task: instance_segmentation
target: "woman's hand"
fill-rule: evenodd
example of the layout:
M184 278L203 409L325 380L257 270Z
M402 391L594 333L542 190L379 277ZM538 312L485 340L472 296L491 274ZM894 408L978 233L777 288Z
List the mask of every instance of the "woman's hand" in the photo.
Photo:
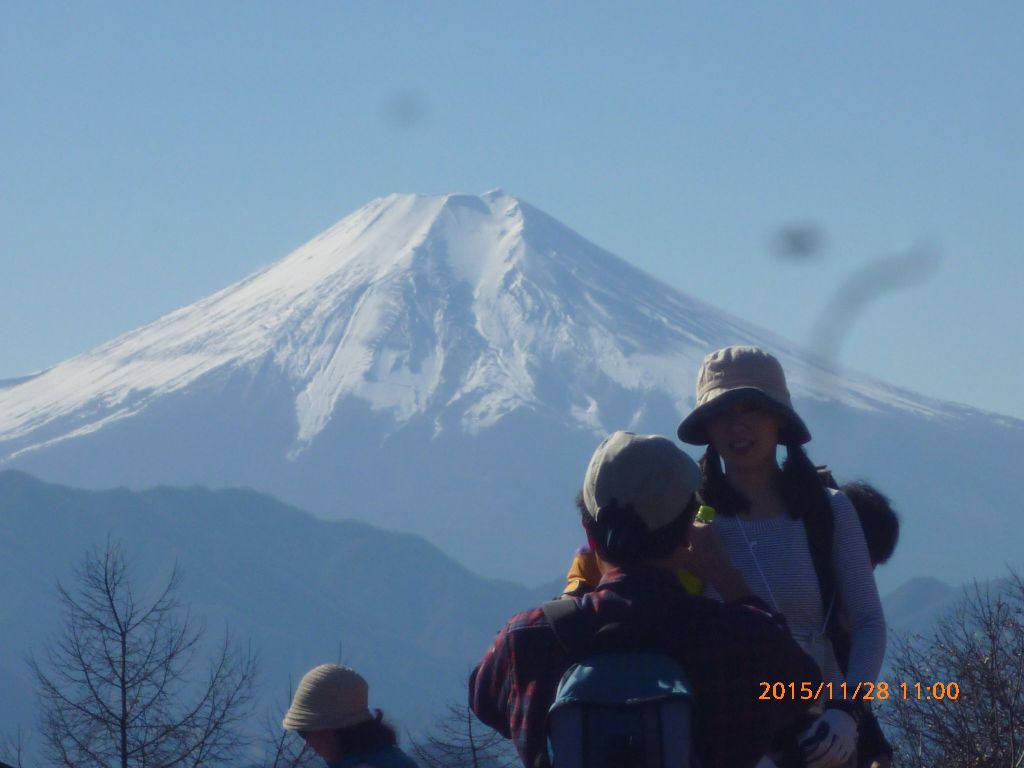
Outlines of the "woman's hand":
M750 593L742 576L732 565L713 524L698 522L693 522L689 532L689 547L678 549L675 559L676 566L711 584L726 602L733 602Z
M731 566L730 562L716 530L713 524L694 522L690 527L688 539L689 546L679 551L679 566L686 569L699 578L714 583L715 577Z
M858 729L856 720L848 713L836 708L826 710L799 738L799 743L804 755L807 768L830 768L843 765L847 762L856 748Z

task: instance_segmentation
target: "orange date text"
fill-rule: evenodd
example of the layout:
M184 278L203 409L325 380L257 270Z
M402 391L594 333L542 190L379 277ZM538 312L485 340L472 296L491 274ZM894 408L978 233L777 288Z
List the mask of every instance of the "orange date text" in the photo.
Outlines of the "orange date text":
M892 698L942 701L946 700L955 701L960 698L960 686L955 682L902 682L897 684L885 682L836 683L828 682L811 683L806 681L798 683L769 682L763 681L759 683L760 691L759 700L844 701L885 701Z

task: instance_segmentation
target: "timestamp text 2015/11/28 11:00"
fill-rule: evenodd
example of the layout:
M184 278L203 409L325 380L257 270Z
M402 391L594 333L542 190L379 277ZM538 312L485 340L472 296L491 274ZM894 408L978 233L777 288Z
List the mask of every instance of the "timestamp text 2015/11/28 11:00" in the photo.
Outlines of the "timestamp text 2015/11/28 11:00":
M955 682L903 682L891 684L887 682L836 683L828 682L813 683L809 682L797 683L768 682L764 681L759 683L761 690L759 700L796 700L883 701L893 698L928 700L958 700L960 695L960 686Z

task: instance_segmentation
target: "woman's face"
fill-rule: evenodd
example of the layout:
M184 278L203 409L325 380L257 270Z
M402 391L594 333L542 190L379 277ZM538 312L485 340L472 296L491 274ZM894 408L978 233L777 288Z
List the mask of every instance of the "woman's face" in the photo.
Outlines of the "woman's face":
M782 416L766 409L756 401L737 403L709 420L707 429L711 444L722 458L728 469L756 469L776 462L776 448L780 431L785 422Z
M341 759L342 756L338 747L337 737L334 731L300 731L299 733L309 747L322 758L329 762Z

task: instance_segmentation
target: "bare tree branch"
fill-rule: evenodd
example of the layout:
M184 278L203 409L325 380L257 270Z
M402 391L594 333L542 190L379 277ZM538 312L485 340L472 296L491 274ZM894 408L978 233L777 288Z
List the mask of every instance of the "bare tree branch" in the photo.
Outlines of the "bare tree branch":
M928 637L914 635L901 638L896 645L893 678L906 684L906 697L902 689L894 690L886 706L880 708L881 717L893 730L897 764L911 768L931 768L939 765L951 768L1019 768L1024 767L1024 578L1012 571L1006 583L974 587ZM948 696L949 683L958 685L959 697ZM944 688L933 688L932 683L945 683Z
M105 550L89 552L76 572L76 590L58 587L65 625L60 637L45 648L44 662L32 657L29 663L41 691L43 752L52 763L79 768L117 766L128 768L216 765L236 761L244 744L239 727L248 715L257 664L254 652L235 643L228 630L212 655L206 677L197 681L191 675L202 644L203 627L195 624L176 596L181 574L176 566L153 600L138 598L121 547L108 540Z
M318 768L324 763L317 756L296 733L283 729L280 718L267 715L264 724L264 733L263 737L264 755L260 768ZM284 707L279 708L282 712L291 700L293 692L291 680L285 693Z
M419 764L425 768L511 768L521 763L510 741L478 721L467 705L449 702L446 706L446 711L435 723L432 729L420 741L413 741L412 748L413 755Z

